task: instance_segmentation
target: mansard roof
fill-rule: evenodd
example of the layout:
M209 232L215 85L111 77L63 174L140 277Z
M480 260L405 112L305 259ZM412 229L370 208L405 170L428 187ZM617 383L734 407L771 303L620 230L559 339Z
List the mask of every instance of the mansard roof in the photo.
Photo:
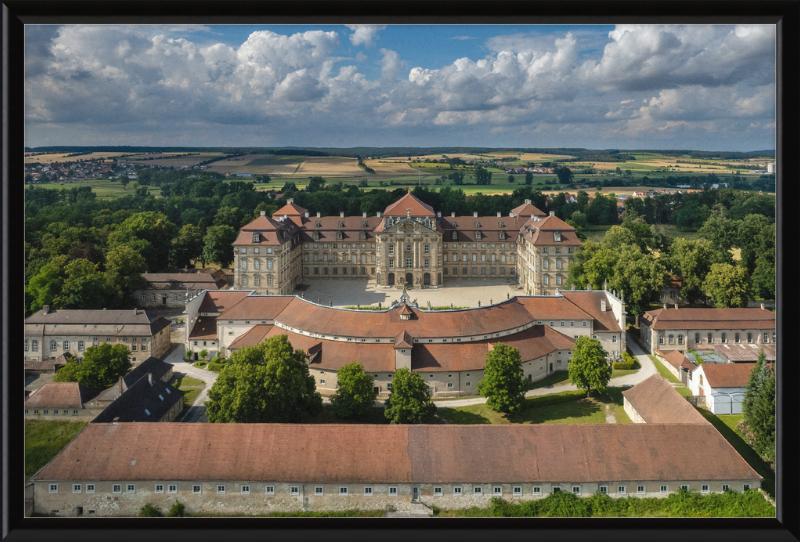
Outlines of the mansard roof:
M527 201L525 203L513 209L512 209L511 213L513 213L514 217L524 217L539 216L543 217L548 215Z
M273 219L277 219L285 215L289 217L304 217L307 210L294 203L291 199L290 202L285 205L273 214Z

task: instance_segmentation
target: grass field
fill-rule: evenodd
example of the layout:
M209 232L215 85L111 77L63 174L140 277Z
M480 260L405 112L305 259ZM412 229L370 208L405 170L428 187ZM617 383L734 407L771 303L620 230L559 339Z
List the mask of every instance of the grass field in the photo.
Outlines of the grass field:
M606 413L610 410L615 416L618 423L632 423L623 408L622 390L617 388L609 388L601 396L586 398L584 391L570 391L557 394L526 399L524 408L520 413L512 415L501 414L493 411L485 404L449 408L439 407L439 416L450 423L461 424L548 424L606 423ZM555 400L564 400L564 403L548 404Z
M735 430L735 425L741 419L741 415L725 416L718 416L703 408L697 408L698 412L706 418L734 448L756 472L764 478L762 482L762 487L774 500L775 496L775 473L762 461L760 457L744 440Z
M25 481L50 461L86 426L88 422L57 421L25 420Z
M177 387L186 386L205 386L206 382L187 376L179 376L176 380Z
M648 355L653 362L659 374L670 382L681 385L674 388L679 394L685 397L692 397L693 393L687 387L683 385L679 379L674 376L662 363L658 361L654 355Z
M36 189L42 188L47 189L62 190L87 186L91 187L93 192L101 199L108 199L120 197L127 195L133 195L134 191L131 185L134 181L128 184L127 190L119 181L101 180L81 180L63 184L56 183L36 184ZM161 188L148 185L148 192L156 197L161 197Z

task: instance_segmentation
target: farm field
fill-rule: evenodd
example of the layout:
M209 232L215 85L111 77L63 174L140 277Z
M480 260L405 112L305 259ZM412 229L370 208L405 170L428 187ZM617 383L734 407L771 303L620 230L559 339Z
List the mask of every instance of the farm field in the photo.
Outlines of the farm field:
M306 156L300 166L293 176L302 177L322 176L329 177L346 177L350 176L371 177L375 177L358 167L356 158L342 157L326 157Z
M401 163L391 159L377 159L375 160L365 160L364 162L366 166L372 168L376 173L375 177L380 177L401 175L408 175L412 170L412 168L405 159Z
M80 181L68 182L63 184L57 183L36 184L36 189L44 188L45 189L62 190L87 186L91 187L93 192L101 199L110 199L120 197L127 195L132 195L134 191L131 186L133 181L128 185L127 190L119 181L101 180L78 180ZM156 197L161 197L161 188L153 186L147 186L149 193Z
M183 166L187 166L191 167L209 159L221 156L223 153L209 153L191 154L187 156L177 156L185 153L161 153L163 154L145 155L138 155L127 157L122 160L134 163L142 163L150 165L179 168ZM146 158L158 158L153 160L146 160Z
M272 155L258 154L251 154L253 155L248 155L233 157L227 159L214 162L210 164L207 170L224 174L229 173L236 169L246 165L253 160ZM250 171L246 167L239 171Z

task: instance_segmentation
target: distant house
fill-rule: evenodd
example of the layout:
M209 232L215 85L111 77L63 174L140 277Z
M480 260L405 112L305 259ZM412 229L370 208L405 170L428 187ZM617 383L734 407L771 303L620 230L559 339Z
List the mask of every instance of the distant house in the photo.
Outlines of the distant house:
M204 290L217 290L224 287L227 283L224 277L219 274L215 276L210 273L199 270L167 273L143 273L142 277L146 282L144 287L133 292L132 296L136 301L138 306L145 308L158 307L183 307L186 301Z
M253 176L253 173L246 172L242 172L240 173L235 173L234 175L237 177L248 177L248 178Z
M97 396L99 392L75 382L50 382L31 394L25 402L25 419L68 421L86 421L94 418L104 409L97 407L89 406L90 401Z
M183 409L183 402L184 392L155 377L153 373L147 372L121 393L94 419L94 423L127 422L167 422L176 421ZM124 386L124 378L121 378L119 383L109 389L115 391Z
M124 394L140 380L149 374L154 378L166 384L171 380L173 373L173 366L158 359L150 356L149 358L135 367L125 375L121 377L117 383L101 392L94 398L90 401L90 405L104 409Z

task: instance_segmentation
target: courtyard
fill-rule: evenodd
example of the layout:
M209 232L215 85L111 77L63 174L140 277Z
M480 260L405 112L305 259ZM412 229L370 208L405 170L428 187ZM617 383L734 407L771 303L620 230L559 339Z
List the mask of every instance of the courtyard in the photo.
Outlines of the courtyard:
M445 286L438 288L422 288L418 286L408 290L408 294L423 309L427 308L429 302L432 307L443 306L468 307L472 308L500 302L521 293L515 279L488 279L460 280L456 279L445 281ZM385 308L400 298L403 288L391 287L377 287L375 282L365 279L331 280L306 278L293 293L313 302L336 307L372 305L376 307L379 303Z

